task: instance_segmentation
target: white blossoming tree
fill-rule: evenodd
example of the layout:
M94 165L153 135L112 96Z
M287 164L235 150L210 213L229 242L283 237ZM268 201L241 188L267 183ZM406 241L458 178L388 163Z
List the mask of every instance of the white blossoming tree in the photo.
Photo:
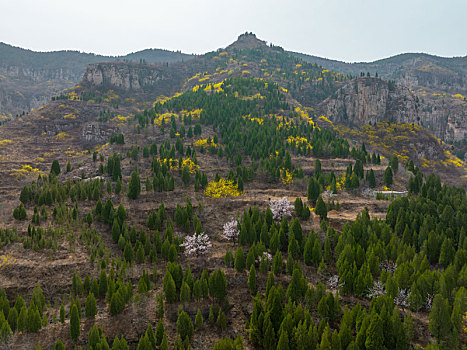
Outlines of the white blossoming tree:
M209 249L212 245L208 236L208 235L203 232L197 234L196 233L192 236L186 236L184 241L181 245L185 251L185 255L189 256L193 255L198 256L206 254Z
M228 240L232 241L236 241L239 235L240 231L239 231L237 226L238 224L236 220L231 220L223 225L223 233L222 237Z
M276 200L270 200L270 208L273 215L274 220L282 220L283 217L291 217L294 207L291 202L288 201L287 197L283 197L283 198Z

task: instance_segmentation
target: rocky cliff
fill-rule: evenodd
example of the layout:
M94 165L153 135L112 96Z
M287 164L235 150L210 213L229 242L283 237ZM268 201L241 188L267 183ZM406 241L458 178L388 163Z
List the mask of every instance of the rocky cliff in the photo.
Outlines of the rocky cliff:
M467 110L466 103L459 99L446 96L433 95L422 91L415 92L400 84L391 84L378 78L368 77L363 77L349 81L334 94L319 105L317 111L326 116L332 121L353 127L365 124L386 121L398 123L413 123L422 125L433 132L437 137L449 141L461 141L467 138Z

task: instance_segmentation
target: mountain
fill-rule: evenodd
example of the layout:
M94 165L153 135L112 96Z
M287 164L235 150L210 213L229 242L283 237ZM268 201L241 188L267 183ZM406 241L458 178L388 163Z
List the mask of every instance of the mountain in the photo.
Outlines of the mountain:
M0 115L11 117L38 107L50 101L51 97L59 94L63 91L76 85L81 79L88 64L99 62L118 61L133 61L137 62L144 61L148 63L165 62L174 62L188 60L195 56L191 55L159 49L148 49L122 56L105 56L75 51L37 52L12 46L4 43L0 43Z
M347 63L343 62L295 52L290 52L290 54L307 62L315 63L334 71L348 75L359 76L362 72L365 74L369 73L373 76L377 73L379 77L389 80L393 80L406 86L413 89L420 88L426 88L434 90L436 92L447 92L451 94L460 94L467 95L467 56L450 58L442 57L421 53L409 53L401 54L372 62Z
M467 164L454 155L458 141L450 145L435 136L433 132L449 135L457 129L438 120L429 126L428 101L437 114L464 107L462 99L423 95L401 84L375 77L352 78L290 55L280 47L268 45L251 33L245 33L229 46L182 62L158 63L113 61L89 64L78 85L60 93L39 108L0 124L0 349L108 349L250 349L431 348L441 345L452 349L465 347L466 341L462 328L465 311L467 271L465 223L467 219Z

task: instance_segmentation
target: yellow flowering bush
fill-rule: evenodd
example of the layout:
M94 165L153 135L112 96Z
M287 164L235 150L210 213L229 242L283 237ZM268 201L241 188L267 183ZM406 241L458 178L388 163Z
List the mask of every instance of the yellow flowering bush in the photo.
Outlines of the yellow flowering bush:
M15 262L16 260L12 255L12 253L14 252L10 251L11 252L5 255L1 255L0 258L0 268L4 266L6 266L10 264Z
M283 168L280 170L282 183L286 185L290 184L293 182L293 178L291 173L286 169Z
M0 140L0 147L3 147L9 144L12 144L13 142L12 140L6 139L2 139L4 140Z
M208 139L199 139L193 144L196 146L200 147L204 146L208 146L217 147L218 145L211 140L212 141L208 142Z
M311 144L309 143L307 138L303 137L299 137L289 136L286 141L290 144L294 144L297 149L302 143L306 144L306 148L311 150L312 148Z
M55 138L57 139L55 140L64 140L70 137L70 135L69 134L65 132L60 132L62 133L58 133Z
M222 178L217 181L211 181L206 188L205 195L211 198L224 198L228 196L235 197L242 195L238 190L237 185L236 186L232 180L227 180Z
M183 159L181 168L187 167L190 173L193 174L195 173L198 168L199 170L199 166L193 162L190 158L187 158Z
M171 121L172 116L177 117L178 117L178 115L174 113L165 113L161 114L157 114L155 115L154 124L158 126L161 126L163 122L166 124Z
M27 165L21 165L21 168L14 168L10 174L10 175L17 176L26 176L32 174L43 174L43 172L36 168L31 167L33 166Z

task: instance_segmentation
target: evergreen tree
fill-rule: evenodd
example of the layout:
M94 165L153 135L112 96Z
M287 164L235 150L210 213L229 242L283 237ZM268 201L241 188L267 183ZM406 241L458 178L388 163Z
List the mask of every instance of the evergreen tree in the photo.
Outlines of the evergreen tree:
M188 338L190 339L193 335L194 331L194 327L192 322L190 318L186 312L181 309L179 311L178 318L176 324L178 333L182 339Z
M220 308L216 322L217 327L222 331L223 331L226 329L227 323L225 313Z
M166 300L169 303L175 302L177 298L175 281L174 280L171 274L167 269L166 272L164 276L163 284L163 288Z
M276 350L288 350L290 349L289 344L289 339L288 334L286 330L282 329L279 340L277 346Z
M309 179L307 195L308 200L312 202L315 202L320 194L320 186L318 182L315 177L310 177Z
M248 281L248 285L250 289L251 294L254 295L255 295L257 291L256 276L256 270L254 264L252 264L250 270Z
M245 259L243 249L240 247L236 249L235 256L235 260L234 265L236 270L239 272L243 271L245 267Z
M367 350L378 350L383 348L384 337L383 334L383 323L381 317L377 313L373 313L370 317L370 322L366 332L366 337L365 346Z
M203 317L201 311L198 307L195 319L195 325L196 329L202 329L203 327Z
M321 220L323 220L327 218L327 207L321 196L319 196L316 204L315 213L320 216Z
M137 199L141 191L141 186L139 174L137 169L135 168L131 175L128 190L128 197L133 200Z
M96 300L92 292L91 291L85 301L85 314L87 318L94 318L97 313L97 309Z
M450 332L451 328L450 311L448 300L438 293L437 295L435 295L429 317L429 328L434 337L440 342L446 338Z
M59 175L61 171L60 166L58 160L53 160L51 167L50 173L53 174L55 174L57 176Z
M393 181L393 174L392 170L390 166L388 166L385 171L384 173L383 180L386 186L389 187L392 185Z
M370 188L372 188L376 187L376 183L375 176L373 169L370 169L367 173L367 180Z
M76 304L72 304L71 310L70 313L70 331L71 339L75 341L77 340L80 334L80 321L78 312Z

